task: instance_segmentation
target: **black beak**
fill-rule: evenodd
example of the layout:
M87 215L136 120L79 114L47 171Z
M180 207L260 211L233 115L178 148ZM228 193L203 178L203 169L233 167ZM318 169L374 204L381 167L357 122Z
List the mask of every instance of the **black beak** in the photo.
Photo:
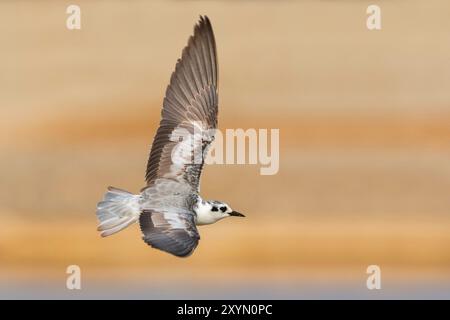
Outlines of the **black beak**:
M229 213L230 216L244 217L246 216L236 211L231 211L233 212Z

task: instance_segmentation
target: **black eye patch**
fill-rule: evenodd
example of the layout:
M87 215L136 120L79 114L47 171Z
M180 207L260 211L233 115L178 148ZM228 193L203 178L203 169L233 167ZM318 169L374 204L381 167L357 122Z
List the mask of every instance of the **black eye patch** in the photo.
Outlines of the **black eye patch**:
M216 212L214 211L218 211L218 208L214 206L211 208L211 211Z
M224 212L228 209L225 207L220 207L220 209L223 213Z

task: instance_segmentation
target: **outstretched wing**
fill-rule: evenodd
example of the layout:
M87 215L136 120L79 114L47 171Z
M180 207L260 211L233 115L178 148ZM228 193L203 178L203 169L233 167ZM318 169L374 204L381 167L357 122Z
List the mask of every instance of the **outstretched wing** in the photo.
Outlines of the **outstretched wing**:
M197 245L200 238L193 219L193 215L188 212L183 212L144 210L140 216L140 225L143 236L143 240L148 244L155 248L168 252L179 257L187 257L193 252Z
M201 17L199 22L194 29L194 35L190 37L187 47L183 50L182 57L177 63L175 70L172 75L163 103L162 118L153 143L147 166L146 176L147 184L151 185L153 181L159 178L166 178L189 183L194 190L198 190L200 176L207 148L214 138L214 131L217 126L218 100L217 89L217 60L215 40L210 20L206 17Z
M196 247L200 238L195 223L193 214L191 208L197 196L191 192L191 186L186 183L182 183L169 179L157 179L152 185L145 189L142 195L145 200L141 205L143 210L139 220L144 241L153 247L170 253L180 257L184 257L190 255Z

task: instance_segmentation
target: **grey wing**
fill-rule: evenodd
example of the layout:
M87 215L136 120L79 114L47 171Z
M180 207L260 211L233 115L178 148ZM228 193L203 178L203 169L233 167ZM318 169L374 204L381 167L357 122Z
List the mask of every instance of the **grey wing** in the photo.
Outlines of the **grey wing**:
M180 212L168 211L144 210L140 216L140 225L143 236L143 240L148 244L155 248L165 251L179 257L187 257L193 252L197 245L200 238L193 219L193 216L187 212L178 211Z
M162 118L154 140L147 165L146 176L147 185L151 185L157 178L166 178L189 183L194 189L198 190L200 176L208 146L214 140L214 131L217 126L218 100L217 87L217 57L215 40L210 20L206 17L201 17L199 22L194 29L194 35L190 37L187 47L183 50L182 57L178 62L170 80L163 103Z
M191 210L193 204L196 200L196 195L192 194L190 185L169 179L157 179L154 183L142 192L142 200L141 205L142 211L139 221L144 241L153 247L170 253L180 257L185 257L191 254L196 247L200 238L199 234L195 225L194 214Z

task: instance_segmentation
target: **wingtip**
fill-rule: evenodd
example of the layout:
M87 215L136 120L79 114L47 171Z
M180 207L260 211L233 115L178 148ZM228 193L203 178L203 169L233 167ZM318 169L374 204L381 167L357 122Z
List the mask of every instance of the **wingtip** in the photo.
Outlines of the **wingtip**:
M199 15L199 20L197 24L200 29L203 25L210 27L211 27L211 23L209 17L206 15Z

